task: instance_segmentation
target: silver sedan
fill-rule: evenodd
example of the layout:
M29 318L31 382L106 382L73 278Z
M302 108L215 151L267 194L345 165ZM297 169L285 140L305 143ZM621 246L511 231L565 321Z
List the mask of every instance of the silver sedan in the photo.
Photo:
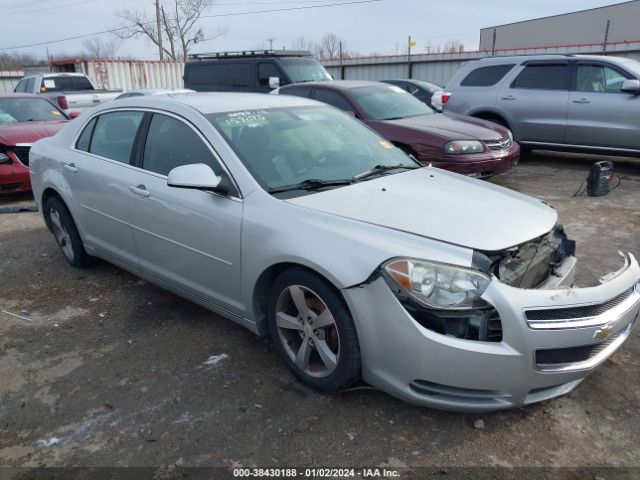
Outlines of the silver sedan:
M32 187L47 224L69 263L77 268L89 265L92 257L100 257L234 321L261 335L270 335L282 360L301 381L321 391L336 392L362 380L411 403L452 410L486 411L528 404L566 394L627 340L640 311L640 267L631 254L624 254L622 268L603 277L599 286L574 288L575 246L557 223L557 213L541 201L477 180L421 165L358 121L332 107L297 97L221 93L154 96L125 99L93 109L54 137L37 142L31 150Z

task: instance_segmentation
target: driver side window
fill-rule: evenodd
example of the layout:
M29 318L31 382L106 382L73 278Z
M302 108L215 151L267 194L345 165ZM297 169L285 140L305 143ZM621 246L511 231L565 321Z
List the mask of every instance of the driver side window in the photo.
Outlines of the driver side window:
M616 70L605 65L579 64L577 68L576 90L581 92L602 93L620 93L623 82L628 78Z
M160 114L154 114L150 124L144 149L143 169L167 176L172 169L183 165L201 163L208 165L219 176L222 171L219 163L201 137L189 126L183 122L172 117Z

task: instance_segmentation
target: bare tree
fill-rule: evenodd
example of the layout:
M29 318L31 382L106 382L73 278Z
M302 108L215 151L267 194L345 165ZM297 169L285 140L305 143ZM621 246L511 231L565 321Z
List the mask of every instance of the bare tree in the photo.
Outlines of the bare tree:
M0 69L16 69L21 70L24 66L31 65L43 65L47 64L46 59L37 57L32 55L25 54L9 53L0 53Z
M334 60L339 59L340 53L340 43L342 43L343 53L343 57L346 49L346 43L340 40L337 35L333 33L328 33L321 38L320 42L316 45L315 50L316 57L327 60Z
M155 8L153 13L146 9L129 8L118 11L116 15L127 22L129 28L117 34L123 39L144 36L158 47L162 39L162 49L169 58L175 60L186 58L191 47L195 44L213 40L225 34L227 29L219 29L211 35L206 35L202 28L196 25L202 16L214 6L214 0L166 0L160 4L161 28L159 33L155 19Z
M446 53L452 53L463 52L464 50L464 45L461 41L456 39L457 40L453 40L446 42L443 48L443 52Z
M309 51L313 52L316 48L314 41L308 40L303 36L299 36L290 42L290 48L293 50L305 51Z
M83 56L89 59L111 59L115 58L115 55L120 46L120 41L116 38L105 39L102 37L98 36L85 40L83 44L85 51Z

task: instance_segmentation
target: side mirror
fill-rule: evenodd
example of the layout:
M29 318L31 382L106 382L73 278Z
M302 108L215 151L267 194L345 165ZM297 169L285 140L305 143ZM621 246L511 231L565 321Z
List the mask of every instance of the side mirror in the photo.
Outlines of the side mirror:
M68 115L70 119L74 119L80 116L80 112L74 111L75 112L70 112L69 115Z
M640 95L640 80L634 79L628 79L623 82L621 89L622 92L629 93L636 95Z
M200 163L196 164L183 165L175 168L170 171L167 180L167 184L172 187L215 191L223 193L227 193L227 189L223 184L223 178L215 174L211 168L205 164Z
M280 87L280 79L279 77L271 76L273 77L269 77L269 88L274 89L276 89Z

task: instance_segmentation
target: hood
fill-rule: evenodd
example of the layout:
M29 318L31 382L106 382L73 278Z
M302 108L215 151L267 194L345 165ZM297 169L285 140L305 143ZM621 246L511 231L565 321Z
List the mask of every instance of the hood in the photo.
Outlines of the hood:
M486 252L492 252L515 246L548 233L558 221L556 211L537 199L489 183L430 167L426 167L347 186L286 200L290 204L338 216L368 223Z
M508 133L504 127L493 123L463 115L452 114L448 113L423 115L395 120L385 121L384 123L439 135L449 140L471 140L496 141L507 137Z
M55 135L58 131L69 122L65 120L63 121L35 122L21 122L5 125L0 125L0 143L9 146L14 146L20 143L26 143L31 144L41 139Z

